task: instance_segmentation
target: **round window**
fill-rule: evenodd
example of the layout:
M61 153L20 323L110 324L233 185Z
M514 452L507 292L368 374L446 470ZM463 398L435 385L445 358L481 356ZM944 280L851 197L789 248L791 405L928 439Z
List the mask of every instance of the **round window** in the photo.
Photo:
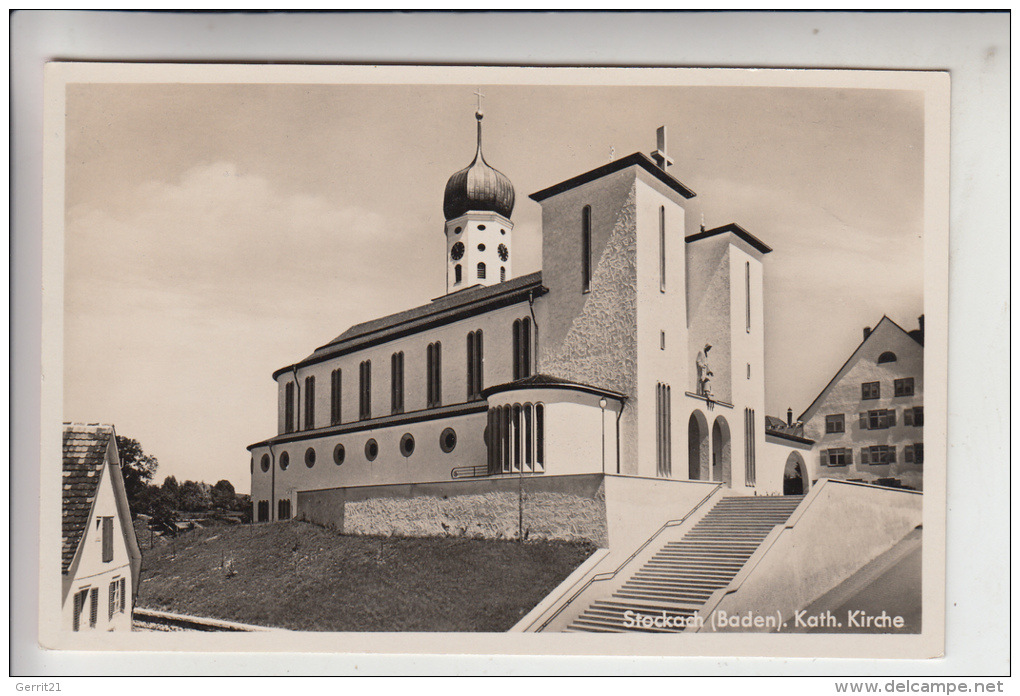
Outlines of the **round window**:
M263 472L268 472L271 466L271 462L269 454L264 454L260 461L260 467Z
M374 439L370 439L366 442L365 449L365 455L368 461L373 461L377 458L379 451L378 442Z
M478 248L478 251L483 252L484 252L486 248L484 244L479 244L477 248Z
M343 444L339 443L334 447L333 453L333 460L336 465L342 465L345 459L345 448Z
M501 229L500 231L501 235L506 235L506 231L505 229Z
M454 233L456 234L460 234L462 230L462 227L459 226L454 229Z
M314 448L310 447L307 448L304 456L304 460L306 467L311 468L314 466L316 459L316 453Z
M288 452L285 451L281 453L279 464L281 470L288 470L290 463L290 458Z
M477 228L479 230L485 230L486 228L484 224L479 224Z
M405 433L400 440L400 452L405 457L409 457L414 452L415 446L415 441L413 435L409 433Z
M447 453L452 452L457 444L457 436L455 430L451 428L445 428L440 435L440 445L442 450Z

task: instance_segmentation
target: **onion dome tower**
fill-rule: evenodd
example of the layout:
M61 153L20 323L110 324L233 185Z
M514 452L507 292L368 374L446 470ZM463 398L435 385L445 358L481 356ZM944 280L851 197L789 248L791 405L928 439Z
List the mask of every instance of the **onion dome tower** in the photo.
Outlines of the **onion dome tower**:
M476 285L493 285L512 278L511 234L513 225L510 219L515 201L514 189L508 177L487 164L482 153L482 124L483 114L480 103L475 115L477 122L477 147L475 157L468 167L453 174L447 182L444 198L444 208L447 261L447 294Z

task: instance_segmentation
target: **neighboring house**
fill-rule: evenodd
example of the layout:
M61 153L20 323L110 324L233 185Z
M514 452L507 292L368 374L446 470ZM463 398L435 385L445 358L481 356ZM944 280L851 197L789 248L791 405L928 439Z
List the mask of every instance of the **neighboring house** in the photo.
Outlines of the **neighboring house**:
M62 512L62 610L64 629L72 631L111 630L130 630L134 596L140 570L141 556L131 519L113 427L108 425L64 423L63 439Z
M804 425L804 436L815 441L813 456L815 474L811 479L824 478L842 479L923 490L924 449L923 444L923 359L924 321L921 315L918 329L908 332L885 316L874 329L864 328L864 340L800 418Z

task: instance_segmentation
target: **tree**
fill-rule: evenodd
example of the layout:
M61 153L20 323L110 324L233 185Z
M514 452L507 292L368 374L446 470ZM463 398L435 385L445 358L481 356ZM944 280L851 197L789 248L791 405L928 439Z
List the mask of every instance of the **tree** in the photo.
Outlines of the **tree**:
M116 442L127 496L132 517L136 516L140 512L144 512L146 494L150 483L158 467L158 460L154 456L145 454L138 440L117 435Z
M233 508L235 501L235 490L232 484L227 480L219 480L213 487L211 491L212 502L213 506L220 509L229 510Z
M167 501L175 508L180 508L180 487L174 475L172 475L165 478L161 490L166 497Z

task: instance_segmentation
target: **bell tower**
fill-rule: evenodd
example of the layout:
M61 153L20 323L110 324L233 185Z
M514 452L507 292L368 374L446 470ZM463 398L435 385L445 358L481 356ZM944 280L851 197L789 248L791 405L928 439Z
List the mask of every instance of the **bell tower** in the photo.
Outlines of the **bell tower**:
M477 125L477 145L474 159L468 167L452 175L447 183L444 198L444 209L447 263L447 294L476 285L494 285L512 278L512 234L513 224L510 219L515 201L515 193L509 178L486 163L482 153L482 122L484 115L481 108L482 93L477 91L478 107L475 114Z

